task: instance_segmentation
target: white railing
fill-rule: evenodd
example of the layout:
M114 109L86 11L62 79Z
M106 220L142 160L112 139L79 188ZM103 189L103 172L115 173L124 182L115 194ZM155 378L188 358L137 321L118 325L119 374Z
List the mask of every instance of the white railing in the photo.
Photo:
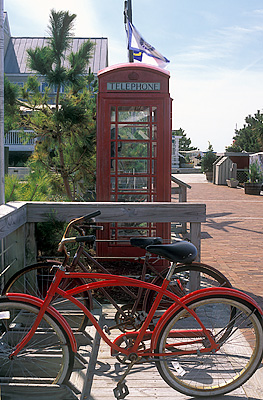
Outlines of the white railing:
M30 138L26 139L23 135L21 131L17 130L11 130L5 134L4 143L4 145L9 147L9 150L18 151L33 151L35 146L36 139L34 138ZM24 131L25 134L29 134L35 132L32 130L28 130Z

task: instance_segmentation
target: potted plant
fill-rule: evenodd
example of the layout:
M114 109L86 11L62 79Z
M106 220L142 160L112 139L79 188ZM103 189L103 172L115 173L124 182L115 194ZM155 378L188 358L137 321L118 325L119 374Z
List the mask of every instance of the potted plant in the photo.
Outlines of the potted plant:
M201 161L201 169L206 175L206 179L211 182L213 181L213 165L217 158L216 154L214 153L212 145L209 143L208 149Z
M232 188L236 188L237 187L239 182L238 180L234 178L229 178L231 179L226 179L227 185Z
M258 162L257 161L250 164L248 174L248 182L245 182L244 186L245 192L245 194L258 195L260 195L260 193L262 189L263 173L261 168Z

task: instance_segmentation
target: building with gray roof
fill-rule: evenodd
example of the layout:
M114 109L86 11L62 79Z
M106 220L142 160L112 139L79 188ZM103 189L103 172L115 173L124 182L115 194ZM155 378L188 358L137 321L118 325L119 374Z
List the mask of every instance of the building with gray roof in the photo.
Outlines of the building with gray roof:
M28 76L34 74L34 72L28 68L27 61L27 49L34 49L37 47L45 47L48 43L48 37L12 37L7 14L8 13L4 13L4 37L5 41L4 56L4 71L6 75L11 82L19 84L21 87L27 80ZM73 37L71 48L68 49L68 53L77 51L83 42L90 40L95 44L94 52L88 67L87 72L90 67L91 72L97 75L98 71L108 66L108 39L103 37L99 38L88 38Z

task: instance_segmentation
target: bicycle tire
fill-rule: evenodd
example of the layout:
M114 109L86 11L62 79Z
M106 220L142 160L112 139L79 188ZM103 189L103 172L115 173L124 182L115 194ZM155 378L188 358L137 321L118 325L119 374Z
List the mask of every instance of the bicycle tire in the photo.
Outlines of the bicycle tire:
M194 290L199 289L211 287L222 287L231 288L232 286L229 280L219 271L213 267L202 263L194 262L190 264L179 264L175 269L172 280L168 286L167 290L168 290L180 297L182 297L187 294ZM153 303L154 299L156 295L156 292L151 290L146 290L144 297L143 305L143 309L148 313ZM198 288L194 287L191 291L190 284L190 272L195 272L200 273L200 284ZM166 297L163 297L157 311L166 310L173 304L173 300ZM155 285L160 286L162 285L163 281L166 276L168 269L161 272L162 277L158 277L153 279L152 281Z
M201 350L208 346L204 339L200 338L200 334L192 337L193 341L189 340L185 330L201 329L199 325L190 313L182 308L172 316L163 328L157 342L155 353L167 352L167 357L161 357L156 363L158 371L167 384L176 390L188 396L206 396L212 398L217 395L222 395L234 390L246 382L254 373L262 360L263 352L263 333L262 318L258 311L249 303L240 299L236 296L230 295L209 295L202 299L196 300L187 305L194 310L205 326L212 334L220 346L219 350L203 354ZM169 350L197 350L196 354L191 354L176 356L168 354ZM237 311L233 320L228 320L233 308ZM226 336L224 331L230 327L230 333ZM197 342L199 335L199 344Z
M9 292L29 294L39 298L44 299L48 288L52 281L57 269L52 267L60 265L53 262L47 261L28 266L15 273L6 283L2 291L2 296ZM51 305L57 309L65 318L73 330L83 331L88 323L88 317L77 307L67 300L57 296L52 299ZM85 284L84 280L79 278L74 280L70 278L62 280L59 287L64 290ZM76 296L88 309L92 309L92 301L89 293L86 291Z
M59 322L51 315L47 311L44 315L33 337L15 357L9 358L9 356L31 328L40 310L40 307L23 302L14 301L3 297L0 301L0 333L1 337L0 344L0 385L5 385L18 383L27 385L40 383L61 384L67 381L70 377L74 362L74 354L72 350L68 336Z

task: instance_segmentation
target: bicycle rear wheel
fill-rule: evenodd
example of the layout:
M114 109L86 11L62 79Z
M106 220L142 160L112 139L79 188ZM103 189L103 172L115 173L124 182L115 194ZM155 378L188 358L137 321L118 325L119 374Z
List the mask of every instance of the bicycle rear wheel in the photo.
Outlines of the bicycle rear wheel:
M232 286L229 280L218 270L208 265L202 263L194 262L190 264L178 265L173 274L172 279L167 289L171 292L180 297L182 297L195 290L212 287L222 287L231 288ZM156 291L146 290L144 298L143 307L148 313L156 296ZM173 304L173 300L164 296L159 306L157 311L165 311ZM168 270L167 269L161 272L162 276L157 278L151 282L161 287Z
M200 326L192 315L184 309L179 310L165 325L159 337L156 349L157 353L166 353L168 357L163 357L156 363L159 373L169 386L189 396L207 396L211 398L227 393L237 388L250 378L257 368L261 361L263 353L263 333L262 318L252 305L234 296L223 296L211 295L196 301L187 306L194 311L219 345L219 349L214 352L202 353L202 349L209 348L209 340L201 333ZM191 352L188 354L175 356L168 353L184 350ZM236 312L233 319L231 317L233 308Z
M39 308L28 303L13 301L3 297L0 302L0 385L5 385L18 383L29 384L41 384L45 383L54 384L61 384L65 382L69 379L73 367L74 359L74 354L71 348L69 339L62 326L50 314L45 313L33 337L16 356L10 359L9 356L31 328L39 312Z
M25 267L11 277L5 285L1 295L4 295L9 292L30 294L31 295L43 299L45 298L48 289L53 279L56 272L56 267L58 265L51 262L44 262ZM57 309L66 319L72 329L84 330L88 322L88 318L79 308L66 299L57 296L53 298L51 305ZM85 281L81 279L63 279L61 282L59 287L64 290L68 290L81 285L85 284ZM92 309L92 300L89 293L86 291L76 296L88 309Z

